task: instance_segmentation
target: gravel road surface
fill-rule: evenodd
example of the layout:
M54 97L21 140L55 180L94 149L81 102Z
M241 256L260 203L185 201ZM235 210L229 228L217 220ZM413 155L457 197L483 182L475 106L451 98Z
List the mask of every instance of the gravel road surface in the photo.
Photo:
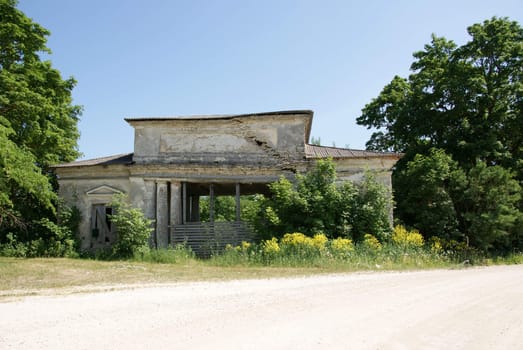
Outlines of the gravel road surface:
M410 272L383 272L330 275L299 278L187 283L168 285L145 286L93 293L24 297L17 300L0 301L0 349L248 349L523 349L523 265L465 269Z

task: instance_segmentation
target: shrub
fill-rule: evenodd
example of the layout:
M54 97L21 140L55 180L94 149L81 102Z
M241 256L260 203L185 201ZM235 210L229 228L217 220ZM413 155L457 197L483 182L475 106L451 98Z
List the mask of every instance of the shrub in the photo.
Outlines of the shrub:
M79 210L75 207L70 208L61 205L59 211L57 219L58 223L54 222L47 218L43 218L33 221L16 234L12 232L7 233L5 237L5 243L0 245L0 255L6 256L19 257L78 257L77 248L76 233L81 218Z
M392 197L390 191L383 184L378 182L376 178L371 172L367 171L362 182L357 185L357 195L355 204L350 209L352 232L351 230L352 238L356 241L361 241L365 233L371 232L380 239L384 238L391 232L390 213L392 209Z
M316 249L320 251L324 251L326 249L326 245L328 241L328 239L326 235L322 233L317 233L319 234L314 235L312 239L312 244Z
M27 257L27 253L28 249L27 245L22 242L19 242L16 237L13 233L9 233L6 235L7 243L0 245L0 255L8 257Z
M295 232L297 233L286 233L281 240L281 244L284 246L297 248L311 246L313 245L311 238L306 236L302 233L301 233Z
M328 245L330 253L331 253L334 258L345 258L349 257L350 253L354 251L354 246L352 240L346 238L342 238L340 237L330 241L330 244Z
M262 244L262 251L265 256L273 256L280 252L280 246L279 246L277 238L271 238L273 239L263 241Z
M325 249L325 245L327 241L326 235L318 234L312 238L297 232L295 233L286 233L280 241L283 256L284 255L295 263L295 262L300 260L312 262L316 258L320 256Z
M422 235L416 230L408 231L404 226L400 225L396 225L393 231L391 238L393 243L405 249L412 248L421 248L424 244L424 240Z
M486 255L481 251L468 245L467 242L461 242L454 240L440 240L443 248L443 254L449 258L452 261L459 263L467 262L472 264L481 260Z
M117 230L117 239L112 249L113 256L117 258L128 258L143 255L149 252L149 247L148 242L150 234L153 230L152 225L152 221L146 218L141 210L131 207L127 202L127 197L124 195L116 195L111 204L114 210L115 214L109 216L111 220L116 226Z
M430 238L430 249L432 253L439 254L443 253L444 249L443 248L442 240L438 237L434 236Z
M36 240L31 241L30 247L34 248L28 252L33 256L58 257L72 257L77 256L75 249L76 244L73 233L69 227L57 224L46 218L37 221L35 228L41 230L40 237Z
M374 236L371 234L368 234L368 233L364 235L364 239L362 243L363 246L371 251L379 251L382 249L382 245L378 239Z
M29 229L35 233L36 239L24 242L20 241L16 235L10 232L6 236L7 242L0 246L0 255L4 256L29 258L36 257L77 257L76 246L76 242L71 231L67 226L59 225L45 218L32 223Z

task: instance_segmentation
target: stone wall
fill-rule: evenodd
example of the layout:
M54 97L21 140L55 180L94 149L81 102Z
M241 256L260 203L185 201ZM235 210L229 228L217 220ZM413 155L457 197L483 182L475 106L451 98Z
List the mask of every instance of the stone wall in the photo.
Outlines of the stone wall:
M311 114L285 114L260 116L256 118L243 117L195 119L128 119L129 123L135 128L135 144L134 161L139 164L219 164L240 165L245 164L272 165L295 161L304 158L305 135L310 127Z
M91 225L93 218L93 206L110 203L114 194L119 193L131 194L131 186L128 169L124 166L112 166L110 167L87 167L79 169L64 168L59 170L59 195L67 205L77 207L81 214L81 220L79 229L81 249L96 249L110 246L113 242L98 241L92 237Z

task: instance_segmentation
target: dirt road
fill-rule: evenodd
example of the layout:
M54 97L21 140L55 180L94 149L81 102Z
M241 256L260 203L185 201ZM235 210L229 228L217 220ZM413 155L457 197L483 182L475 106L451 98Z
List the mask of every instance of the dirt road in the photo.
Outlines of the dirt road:
M0 303L0 349L272 349L523 349L523 266L473 268L462 270L348 274L286 279L191 283L120 290L109 292L23 298L19 300Z

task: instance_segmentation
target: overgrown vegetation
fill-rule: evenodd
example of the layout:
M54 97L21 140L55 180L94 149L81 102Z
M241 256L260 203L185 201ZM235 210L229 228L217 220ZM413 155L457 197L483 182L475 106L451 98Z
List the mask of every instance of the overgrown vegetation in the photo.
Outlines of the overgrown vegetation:
M0 255L11 257L22 257L26 258L33 257L74 257L78 256L78 243L76 240L78 227L80 220L80 213L76 207L71 208L63 206L59 209L58 218L58 224L46 218L33 222L28 229L33 231L32 235L27 236L22 239L12 232L6 234L5 243L0 244Z
M361 183L357 184L346 181L341 183L337 181L335 165L331 159L317 160L314 168L305 174L296 176L295 183L283 177L278 181L269 185L271 195L262 204L254 225L261 238L268 239L273 237L280 238L284 232L301 232L310 236L322 231L329 238L341 237L361 241L365 233L370 232L379 237L385 237L391 230L389 215L392 205L391 195L383 185L377 182L372 173L367 173Z
M112 248L112 257L126 259L134 257L141 257L150 252L149 241L150 234L153 230L152 221L146 218L141 210L132 207L128 202L127 196L120 194L114 196L111 204L114 214L109 217L111 221L117 228L117 239Z
M319 233L311 237L301 233L286 233L281 239L273 238L264 240L257 244L244 242L236 247L228 246L225 252L213 256L212 263L225 266L246 265L253 266L306 267L337 267L341 269L357 270L366 269L393 269L446 267L461 264L481 264L489 262L480 252L463 244L452 241L433 240L425 242L422 235L416 230L409 231L405 227L397 225L387 240L381 242L374 236L366 233L361 243L354 243L351 239L338 237L333 239L328 239L326 235Z

